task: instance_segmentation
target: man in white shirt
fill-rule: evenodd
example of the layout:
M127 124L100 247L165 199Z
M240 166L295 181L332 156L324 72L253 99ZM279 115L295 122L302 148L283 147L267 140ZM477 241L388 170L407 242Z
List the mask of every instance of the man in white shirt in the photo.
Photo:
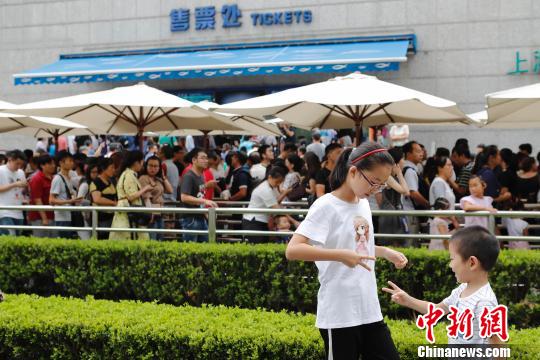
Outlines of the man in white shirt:
M66 206L75 205L79 205L83 199L77 197L77 191L72 179L71 172L70 172L73 167L73 157L66 149L57 153L57 159L60 170L52 179L49 200L50 205ZM72 226L72 222L71 211L54 211L55 226L59 226L68 227ZM74 238L76 234L72 231L59 231L59 236L66 238Z
M398 125L393 125L390 129L390 136L393 146L396 147L405 145L409 140L409 129L408 125L404 124L396 124Z
M5 165L0 166L0 205L7 205L22 206L27 187L27 183L23 168L26 161L26 157L22 151L18 150L13 150L6 154L8 160ZM0 225L9 225L14 226L23 224L23 212L20 210L0 210ZM16 235L21 231L13 229L0 229L0 235Z
M255 186L264 180L266 176L267 169L270 164L274 159L274 155L272 147L268 145L262 145L258 150L261 160L261 162L252 166L250 170L250 174L253 180Z
M410 197L403 197L402 201L404 210L429 209L430 207L429 201L423 196L420 190L420 181L424 181L420 177L421 173L420 173L417 165L421 163L423 156L423 151L420 145L414 141L410 141L403 146L403 151L405 158L403 173L406 182L410 190ZM410 234L419 234L419 221L418 217L412 216L407 217ZM410 241L405 244L411 245Z
M285 171L283 168L274 166L269 170L268 179L255 188L251 196L248 208L280 208L279 203L283 200L284 196L280 196L279 190L279 185L283 182L285 175ZM262 214L244 213L242 221L242 229L245 230L268 231L271 227L272 218L267 214ZM248 241L254 243L261 243L268 242L271 238L264 236L253 236L251 235L246 237Z
M306 151L315 153L318 157L320 162L322 162L323 158L324 158L326 145L321 142L321 136L319 132L314 132L312 135L312 143L307 146Z

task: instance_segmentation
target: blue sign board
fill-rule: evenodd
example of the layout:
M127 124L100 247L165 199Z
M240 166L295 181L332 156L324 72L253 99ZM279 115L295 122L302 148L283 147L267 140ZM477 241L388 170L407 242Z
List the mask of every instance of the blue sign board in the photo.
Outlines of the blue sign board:
M218 13L215 6L210 6L196 7L194 10L194 16L195 30L199 31L210 30L215 30L216 26L216 14L221 15L221 27L224 28L242 27L242 12L237 4L224 4ZM289 11L265 12L255 12L250 14L251 22L252 26L273 26L299 24L311 24L313 17L312 10L291 10ZM171 9L170 16L170 26L171 32L184 32L190 30L191 13L190 9L186 8Z

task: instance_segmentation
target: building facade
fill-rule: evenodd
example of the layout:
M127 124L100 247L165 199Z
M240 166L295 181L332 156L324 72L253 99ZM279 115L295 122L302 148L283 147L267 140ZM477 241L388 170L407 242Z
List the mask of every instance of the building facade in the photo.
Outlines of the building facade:
M75 54L85 59L90 53L117 58L159 53L166 49L176 53L191 52L204 47L218 53L253 47L269 48L276 43L284 49L290 44L326 45L330 41L363 43L375 40L391 40L404 35L415 35L405 59L400 60L399 69L392 71L373 71L379 78L455 101L468 113L483 110L485 93L536 83L540 71L540 2L529 0L378 0L369 1L335 0L262 1L258 0L215 1L163 0L75 0L71 1L33 0L0 0L0 100L21 103L105 89L138 82L132 78L85 82L75 81L29 85L16 85L14 76L58 62L60 55ZM263 73L206 77L172 78L143 78L147 84L196 100L206 98L220 102L225 102L328 79L346 72L328 69L320 72ZM451 147L457 137L468 137L473 146L479 143L493 143L514 148L525 140L534 144L540 131L517 129L509 130L456 128L442 127L435 130L431 128L413 128L412 136L431 148L437 146Z

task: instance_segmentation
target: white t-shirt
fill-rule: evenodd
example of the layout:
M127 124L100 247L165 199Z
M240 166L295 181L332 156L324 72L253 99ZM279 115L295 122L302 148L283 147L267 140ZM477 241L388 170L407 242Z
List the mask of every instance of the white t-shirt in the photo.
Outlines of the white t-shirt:
M417 165L405 159L404 166L404 178L411 192L412 191L419 191L419 181L418 170ZM404 210L415 210L414 205L410 197L402 196L402 202Z
M390 129L390 137L391 139L395 137L402 136L406 135L407 137L403 139L399 140L392 140L392 143L394 147L398 146L402 146L408 142L409 133L409 129L408 125L393 125Z
M437 198L442 197L449 201L450 205L449 210L454 210L455 208L456 197L452 189L448 183L437 175L434 179L430 187L429 194L429 203L433 206Z
M518 218L502 218L502 225L506 227L509 236L524 236L523 231L530 225L525 221ZM528 241L509 241L508 248L513 249L529 249L530 247Z
M342 328L377 322L383 319L378 298L374 261L366 261L372 270L371 272L360 266L351 268L340 262L334 261L315 261L319 271L319 287L316 326L323 329ZM305 219L295 232L308 238L311 245L328 249L348 249L371 256L375 256L375 250L372 217L368 202L365 198L354 204L346 202L336 197L332 193L328 193L316 200L309 210Z
M279 191L275 188L273 188L269 185L268 181L264 181L258 186L252 192L248 208L270 208L278 204ZM253 214L247 213L243 215L243 218L247 220L251 220L255 219L257 221L268 223L269 219L269 214Z
M267 168L261 163L252 166L250 170L250 174L253 180L257 182L262 181L265 179Z
M23 188L19 187L15 187L7 191L0 192L0 204L5 205L22 205L23 199L24 199ZM14 172L13 172L5 165L0 165L0 185L6 185L20 181L25 179L24 171L20 169ZM0 218L7 217L18 219L23 219L23 215L22 211L10 210L0 210Z
M459 333L457 338L448 338L448 344L488 344L488 339L480 338L480 319L484 307L493 308L498 305L497 299L489 283L488 283L469 296L464 298L461 297L461 293L467 288L467 284L465 283L452 291L451 295L443 300L443 303L447 306L454 306L458 308L458 316L468 308L474 313L473 324L473 337L467 340L463 339L463 334Z
M306 147L306 151L308 152L312 152L318 156L320 162L324 159L326 145L321 142L313 142Z
M68 200L76 197L76 190L73 184L73 178L67 179L64 178L65 182L62 179L62 174L56 174L53 178L51 183L51 187L50 194L56 195L59 200ZM71 221L71 211L54 211L54 217L55 221L65 221L67 222ZM66 190L66 184L70 188ZM70 206L67 204L63 206ZM66 191L69 190L69 193Z
M441 235L439 228L440 225L446 226L447 230L450 223L451 222L447 219L439 217L434 217L436 218L428 220L430 233L432 235ZM429 246L429 250L445 250L444 240L440 239L431 239Z

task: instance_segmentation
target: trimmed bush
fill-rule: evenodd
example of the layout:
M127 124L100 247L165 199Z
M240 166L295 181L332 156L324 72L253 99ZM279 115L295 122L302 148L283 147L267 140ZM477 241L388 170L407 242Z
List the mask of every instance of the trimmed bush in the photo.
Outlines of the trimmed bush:
M293 311L315 313L318 285L316 268L312 262L289 262L284 258L284 245L270 245L169 243L149 241L77 241L69 240L1 237L0 242L0 288L7 292L84 297L88 295L112 300L125 299L162 302L176 305L185 304L196 305L209 304L278 310L285 309ZM498 263L491 276L491 283L500 303L508 305L511 311L509 322L517 326L539 326L538 301L534 301L535 290L540 289L540 253L536 251L512 251L502 251ZM457 285L456 280L448 265L447 252L418 249L402 249L410 261L406 270L396 270L393 265L383 260L377 261L377 276L380 289L390 279L416 297L437 302L448 296ZM393 318L415 318L413 313L390 302L389 296L381 291L379 296L383 313Z
M317 330L314 326L314 316L233 308L205 306L199 307L163 305L130 301L115 302L90 298L80 299L54 297L44 298L33 295L8 295L6 302L0 304L0 358L31 359L161 359L322 359L324 355L323 343ZM418 344L426 344L423 332L410 321L386 320L402 359L416 359ZM528 344L534 344L540 333L539 329L515 330L510 330L510 344L513 348L512 358L523 359L535 359L537 354ZM435 327L437 343L446 344L445 327L440 324Z

